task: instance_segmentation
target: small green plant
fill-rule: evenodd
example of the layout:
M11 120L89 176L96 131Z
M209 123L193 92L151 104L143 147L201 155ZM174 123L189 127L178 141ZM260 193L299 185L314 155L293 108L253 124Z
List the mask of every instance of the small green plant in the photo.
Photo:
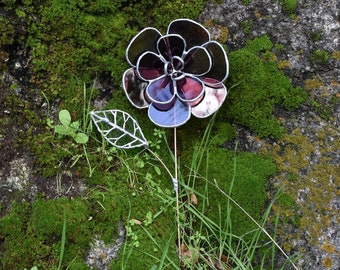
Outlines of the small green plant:
M324 105L319 102L315 100L310 102L312 103L311 104L320 116L324 119L329 119L329 118L331 115L331 107L328 105Z
M244 5L248 5L251 1L252 0L242 0L242 4Z
M153 134L155 138L153 139L155 140L150 140L149 143L151 148L154 148L158 150L161 148L162 139L163 139L165 135L165 131L163 130L154 128L154 130Z
M68 110L64 109L59 112L59 120L61 123L61 125L56 125L55 128L55 132L58 134L65 136L70 136L78 143L83 144L87 143L88 139L89 139L87 135L79 130L80 124L80 122L78 121L71 122L71 116Z
M89 112L91 108L91 99L95 90L95 81L89 91L88 90L84 82L83 91L82 117L80 120L72 121L71 114L69 110L63 109L59 111L59 120L60 124L55 124L51 117L47 117L46 122L48 127L54 130L55 134L59 134L59 137L66 136L72 137L78 146L82 146L82 152L76 151L71 151L70 148L74 149L75 143L66 142L64 145L61 145L59 140L53 142L62 152L66 153L71 156L72 165L71 163L70 167L72 167L78 162L80 158L85 157L89 170L89 176L93 176L92 175L94 168L92 167L90 162L90 158L87 147L87 143L92 130L92 124L90 120ZM50 103L48 97L42 91L42 94L46 101L48 109L48 113L50 113ZM95 137L94 139L99 142ZM77 152L76 154L73 152ZM109 159L111 158L107 157Z
M321 40L322 36L322 32L320 31L314 31L316 32L311 32L310 35L311 39L315 42Z
M283 10L286 14L291 15L295 14L296 10L298 6L298 1L296 0L281 0L279 1L282 6Z
M245 34L250 34L251 32L251 31L253 24L252 20L245 20L247 21L242 21L241 24L243 30Z
M275 44L274 45L275 49L279 51L282 51L284 49L284 45L282 44L277 43Z
M329 59L329 55L327 51L323 50L317 50L313 52L311 56L311 59L313 63L322 65L327 63Z
M136 248L138 248L140 246L140 242L137 234L134 230L133 228L138 225L141 225L141 222L137 220L133 219L131 220L129 220L127 225L126 228L126 235L131 242L131 245Z
M0 18L0 48L1 48L6 45L10 45L13 43L14 39L14 29L10 22L5 20L1 17Z

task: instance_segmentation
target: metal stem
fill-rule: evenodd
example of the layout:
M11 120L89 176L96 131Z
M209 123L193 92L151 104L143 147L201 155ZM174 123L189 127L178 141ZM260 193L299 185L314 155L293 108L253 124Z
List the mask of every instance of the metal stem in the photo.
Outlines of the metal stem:
M180 220L179 215L180 217L179 200L179 191L178 186L175 190L176 194L176 202L177 228L178 240L177 238L178 246L178 255L181 260L182 253L181 255L181 237L180 224ZM177 135L176 126L174 129L174 158L175 174L175 178L178 182L178 170L177 151Z

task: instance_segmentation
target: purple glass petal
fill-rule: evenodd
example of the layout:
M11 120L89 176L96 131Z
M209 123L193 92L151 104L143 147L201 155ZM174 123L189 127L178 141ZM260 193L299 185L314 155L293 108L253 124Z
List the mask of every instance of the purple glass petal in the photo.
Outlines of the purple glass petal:
M191 113L190 112L190 107L182 103L180 100L176 99L176 101L172 107L169 110L165 111L161 111L159 110L151 104L149 108L148 115L151 121L157 125L163 127L167 127L171 128L180 126L187 122L190 118Z
M177 35L165 35L158 40L157 45L158 51L167 61L171 61L171 60L174 56L178 56L180 57L182 56L186 46L185 41L181 36Z
M172 80L167 76L163 76L151 82L150 83L146 89L146 94L147 98L154 102L158 104L167 104L171 102L175 97L174 89Z
M195 46L199 46L209 41L210 39L210 35L208 31L202 26L198 23L194 21L187 19L179 19L171 22L168 27L167 34L178 34L184 38L186 42L187 46L187 49L191 48Z
M135 72L135 68L131 68L127 70L126 70L123 75L123 88L128 99L134 106L141 109L149 106L149 104L145 98L144 94L147 86L147 83L139 79Z
M184 72L186 73L193 74L199 76L201 76L205 74L210 71L212 64L211 58L208 52L205 48L201 47L194 47L188 51L184 58Z
M205 89L205 94L203 99L197 106L193 107L192 108L192 114L197 117L200 118L204 118L209 116L218 110L224 101L227 95L227 91L225 86L222 84L220 84L219 88L214 88L206 86Z
M213 78L220 82L222 82L228 77L229 69L229 65L227 56L224 49L223 48L219 43L214 41L211 41L203 45L208 51L211 57L212 61L212 66L210 70L207 74L203 75L206 77Z
M201 97L202 97L204 93L205 87L202 81L197 78L190 76L185 76L183 79L176 81L177 90L177 94L180 99L185 102L192 102L197 100Z
M160 111L167 111L171 109L174 105L176 101L176 98L173 98L172 100L167 103L163 103L153 102L152 103L155 108Z
M160 56L152 52L144 52L139 58L137 62L136 70L140 78L144 80L152 80L157 78L163 75L164 73L164 62L161 61Z
M130 65L135 66L140 55L147 51L149 51L157 53L157 43L158 39L162 36L160 32L157 29L149 27L144 29L135 36L131 41L128 46L126 53L126 58Z

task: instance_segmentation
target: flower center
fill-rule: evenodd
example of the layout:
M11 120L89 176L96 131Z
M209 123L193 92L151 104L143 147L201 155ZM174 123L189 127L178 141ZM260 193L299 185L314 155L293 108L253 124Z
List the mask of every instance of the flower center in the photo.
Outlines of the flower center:
M166 62L164 65L164 73L169 76L171 77L171 79L176 81L184 78L185 76L185 75L182 71L184 67L184 60L181 58L177 56L174 56L171 60L171 62Z

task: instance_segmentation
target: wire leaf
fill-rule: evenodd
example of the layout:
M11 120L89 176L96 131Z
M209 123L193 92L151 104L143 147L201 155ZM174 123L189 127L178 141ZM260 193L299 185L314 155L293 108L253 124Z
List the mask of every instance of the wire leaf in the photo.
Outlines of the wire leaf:
M117 110L108 110L104 111L93 111L90 113L91 117L97 128L102 134L107 141L114 146L118 148L128 149L138 147L148 147L149 145L141 129L136 120L127 113L123 111Z

